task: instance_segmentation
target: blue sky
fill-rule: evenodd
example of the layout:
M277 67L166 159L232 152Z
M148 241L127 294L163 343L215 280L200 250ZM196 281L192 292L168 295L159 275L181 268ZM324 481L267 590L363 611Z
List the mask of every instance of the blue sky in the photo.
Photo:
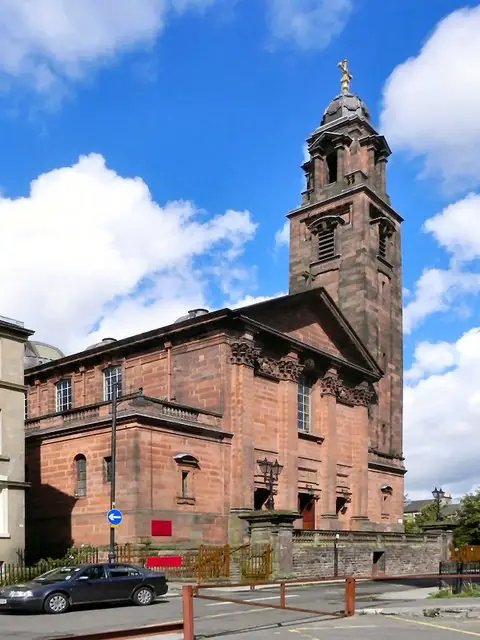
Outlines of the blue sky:
M351 88L367 102L374 120L388 137L394 153L389 164L388 186L393 205L403 216L404 275L406 318L406 448L411 461L411 496L437 483L458 494L478 484L476 463L456 465L451 462L452 442L464 441L457 454L468 457L472 442L480 442L476 427L480 405L475 387L464 390L479 371L480 343L478 321L480 234L476 227L480 126L475 122L480 104L480 76L474 62L480 54L474 30L480 23L480 9L473 3L442 0L142 0L85 0L81 6L58 0L32 6L24 0L0 6L0 137L4 151L0 157L2 270L9 284L0 295L2 313L23 319L38 335L71 351L108 335L118 338L171 321L193 306L216 307L285 292L288 286L288 246L274 243L288 211L300 202L304 141L320 121L326 105L339 91L338 60L348 57L354 78ZM441 392L449 411L434 400ZM459 404L469 394L468 411Z

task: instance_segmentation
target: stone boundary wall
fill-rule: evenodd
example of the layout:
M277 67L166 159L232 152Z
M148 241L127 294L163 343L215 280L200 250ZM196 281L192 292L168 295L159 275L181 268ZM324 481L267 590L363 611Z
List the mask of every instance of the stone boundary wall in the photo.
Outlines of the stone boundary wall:
M443 541L441 535L420 535L341 532L337 539L334 532L295 531L294 535L293 548L293 573L297 578L320 577L330 577L336 575L370 576L376 574L397 575L438 574L443 551Z

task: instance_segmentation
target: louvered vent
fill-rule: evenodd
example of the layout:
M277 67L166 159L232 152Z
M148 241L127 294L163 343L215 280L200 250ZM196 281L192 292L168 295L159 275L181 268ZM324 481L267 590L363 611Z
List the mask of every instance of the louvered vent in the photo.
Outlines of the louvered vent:
M318 234L318 260L322 261L325 260L332 259L335 255L335 228L331 227L320 231Z

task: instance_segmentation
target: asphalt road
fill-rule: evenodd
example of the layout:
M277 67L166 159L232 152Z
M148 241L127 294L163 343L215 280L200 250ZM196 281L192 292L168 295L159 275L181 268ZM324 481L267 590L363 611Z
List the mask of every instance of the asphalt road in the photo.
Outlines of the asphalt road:
M261 603L279 603L279 587L252 591L233 592L207 590L203 593L223 598L233 598L245 600L246 604L240 605L224 601L212 602L196 598L194 602L195 632L200 637L228 637L233 632L248 631L247 638L254 640L265 638L296 638L310 639L325 638L324 627L333 638L352 637L355 625L363 625L362 638L384 637L382 627L385 619L375 615L366 627L365 616L347 620L330 616L313 616L298 612L282 611L254 605ZM173 593L150 607L112 606L75 610L60 616L53 616L30 614L0 614L0 640L42 640L68 635L81 638L85 633L104 630L139 627L167 621L182 620L182 604L181 599ZM287 605L327 612L344 609L344 583L328 583L312 586L297 586L287 588ZM373 599L374 595L411 589L413 585L387 582L370 582L357 584L357 608L372 606L372 601L383 607L388 604L401 605L402 600ZM401 620L401 624L385 637L394 640L405 637L414 630ZM423 639L422 632L428 639L431 627L412 623L417 627L414 631ZM261 627L277 624L277 628L262 631ZM416 586L432 586L425 582Z

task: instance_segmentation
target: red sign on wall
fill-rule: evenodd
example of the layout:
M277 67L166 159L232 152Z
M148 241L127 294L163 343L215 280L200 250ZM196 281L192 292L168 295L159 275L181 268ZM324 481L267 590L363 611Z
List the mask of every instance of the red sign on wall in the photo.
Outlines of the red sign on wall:
M161 568L182 567L182 563L183 561L182 556L152 556L147 558L147 568Z
M151 535L157 537L167 537L172 536L172 521L152 520L151 523Z

